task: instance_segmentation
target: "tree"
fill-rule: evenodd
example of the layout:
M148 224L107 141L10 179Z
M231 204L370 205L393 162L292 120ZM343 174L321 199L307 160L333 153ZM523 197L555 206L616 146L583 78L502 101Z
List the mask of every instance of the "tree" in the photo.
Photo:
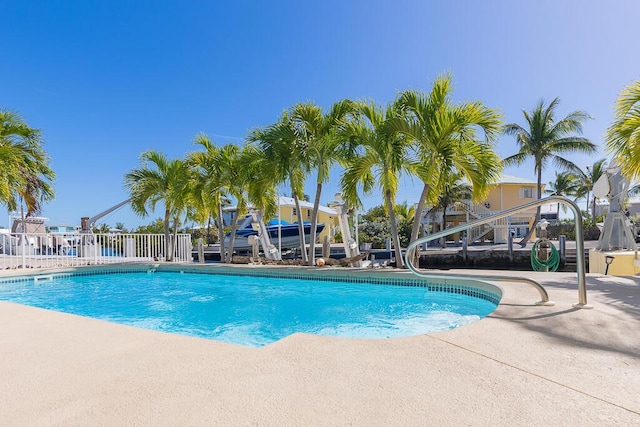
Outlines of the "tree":
M125 175L125 185L130 193L132 210L142 217L148 216L149 211L154 211L158 202L163 203L165 212L164 217L165 255L168 262L173 260L174 245L170 241L170 221L174 219L174 226L177 233L179 218L186 208L185 199L188 189L190 175L187 163L181 159L169 160L162 153L155 151L148 151L141 154L141 166Z
M220 172L219 180L222 191L236 201L236 212L239 214L247 211L250 203L266 217L274 215L276 210L275 189L270 184L269 176L265 170L264 158L256 147L248 145L243 148L233 144L227 144L220 149L219 154L215 161ZM228 250L225 261L231 263L238 221L237 216L232 222Z
M52 183L55 178L55 174L49 165L49 159L43 147L42 135L40 130L29 127L17 113L6 110L0 110L0 202L6 204L9 210L17 210L19 200L25 203L27 210L26 216L37 215L41 210L42 203L53 200L55 194Z
M580 184L578 181L578 176L570 172L565 171L561 172L556 172L554 181L548 183L548 185L544 192L547 194L555 196L572 197L582 197ZM560 203L558 203L556 221L559 222ZM563 211L566 212L566 206L563 206Z
M640 177L640 80L637 80L622 90L616 102L616 108L614 120L607 132L606 140L607 150L612 153L625 174L632 179Z
M399 268L404 267L395 209L395 204L399 178L403 172L408 170L411 164L411 160L409 156L407 139L389 126L389 120L395 118L399 113L396 105L392 105L385 109L377 106L373 103L359 103L357 110L359 119L344 124L342 132L345 138L357 144L357 148L350 148L355 152L349 159L347 168L343 174L341 182L343 197L350 206L361 207L362 204L358 194L358 187L361 186L365 194L370 192L376 186L380 187L384 201L386 211L389 216L392 238L396 255L396 263Z
M302 156L305 166L316 171L316 190L311 220L311 235L309 253L309 265L315 265L315 249L317 218L323 184L328 181L330 169L339 159L345 155L344 150L345 148L338 132L340 126L344 123L348 116L354 112L355 106L353 102L348 100L343 100L332 105L326 115L320 107L312 103L304 103L294 106L291 113L294 125L301 136L303 145Z
M139 226L137 228L134 232L136 234L162 234L164 230L164 223L162 218L157 218L151 223L147 225Z
M442 217L441 229L445 231L447 222L447 209L451 206L460 201L472 199L473 191L471 186L461 180L461 173L453 173L441 188L440 192L437 197L437 201L432 208L436 210L441 209L443 214ZM442 238L442 247L446 247L446 238Z
M587 212L590 213L592 224L596 225L596 216L595 212L597 199L594 194L592 199L590 196L593 192L593 187L594 185L606 171L607 167L607 159L600 159L591 165L586 167L586 172L580 171L581 180L576 190L576 195L578 198L585 197L586 199Z
M262 157L265 162L264 167L266 172L271 174L271 180L274 186L288 182L297 212L301 213L300 198L308 201L308 196L304 194L304 182L309 172L309 165L305 158L306 143L288 112L284 112L277 122L266 127L252 130L247 141L252 144L257 144L262 153ZM300 214L298 214L298 227L301 251L304 264L308 262L303 220Z
M206 134L198 134L195 139L194 143L201 146L204 151L190 152L187 158L189 165L193 170L191 188L192 203L194 208L193 217L202 224L206 221L209 227L210 218L214 218L217 226L218 238L220 245L220 254L226 254L223 214L223 206L230 204L225 192L221 178L224 173L223 166L228 161L222 158L222 150L213 143ZM207 230L207 237L210 231Z
M417 239L424 210L427 201L436 202L441 189L445 187L448 179L453 173L458 173L471 184L474 199L480 199L485 196L491 183L495 182L502 169L502 162L494 150L493 144L501 126L501 116L498 111L487 107L479 102L467 102L454 105L451 100L452 89L451 75L440 76L434 81L431 91L427 94L411 90L404 91L399 95L398 104L405 112L405 116L394 121L393 127L413 141L418 159L417 165L412 172L423 181L423 189L419 199L411 235L411 242ZM484 132L484 140L479 138L477 130Z
M526 128L514 123L505 126L504 133L515 137L517 143L520 148L519 152L504 159L505 166L520 165L530 158L534 159L534 171L537 176L537 198L541 199L542 187L542 173L545 167L551 162L560 169L579 174L581 169L571 161L560 155L578 152L588 154L596 153L596 146L589 139L573 135L582 133L583 122L590 118L586 112L576 110L560 120L556 120L556 110L559 104L559 99L555 98L548 106L541 100L531 112L523 111L526 122ZM520 244L526 244L533 231L533 226ZM540 221L540 206L536 211L535 223Z

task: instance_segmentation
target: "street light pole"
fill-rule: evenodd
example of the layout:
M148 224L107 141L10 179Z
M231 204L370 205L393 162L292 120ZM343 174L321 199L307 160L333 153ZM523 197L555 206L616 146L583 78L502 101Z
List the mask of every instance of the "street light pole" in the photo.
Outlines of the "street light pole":
M592 184L591 167L587 165L586 167L587 173L587 204L586 202L587 215L590 216L593 211L593 210L590 209L590 203L589 205L590 199L591 188ZM591 218L593 224L595 224L595 218ZM595 202L595 195L594 197L594 204Z

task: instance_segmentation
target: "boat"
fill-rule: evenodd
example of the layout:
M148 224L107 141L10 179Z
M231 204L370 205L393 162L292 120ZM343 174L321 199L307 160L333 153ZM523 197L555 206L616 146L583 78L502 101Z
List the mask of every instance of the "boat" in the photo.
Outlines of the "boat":
M275 246L285 250L295 248L300 246L300 242L299 227L297 222L289 223L287 221L274 219L265 224L271 243ZM248 240L249 236L258 236L258 228L254 224L252 215L246 215L243 221L239 224L235 234L234 247L234 251L248 251L252 247ZM311 223L303 221L305 237L305 242L309 243L311 232ZM318 223L316 226L316 237L325 229L325 223ZM230 241L230 232L225 237L225 245L228 245Z
M299 231L297 222L291 223L281 220L277 220L272 220L265 224L271 244L285 252L300 247ZM246 255L250 253L252 248L248 240L249 236L258 236L258 227L254 227L253 219L251 215L247 215L238 226L234 242L234 253L241 255ZM203 253L205 261L221 261L220 244L210 244L203 248ZM311 223L304 222L305 241L308 245L310 239ZM325 223L318 223L316 226L316 236L325 229ZM230 241L230 232L225 235L225 247L228 249ZM198 247L193 247L193 257L196 262L198 259Z

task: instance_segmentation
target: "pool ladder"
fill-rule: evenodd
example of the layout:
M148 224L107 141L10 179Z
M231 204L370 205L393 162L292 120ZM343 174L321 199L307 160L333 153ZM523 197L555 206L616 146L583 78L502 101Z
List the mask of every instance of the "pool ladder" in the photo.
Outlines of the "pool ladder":
M421 244L485 224L553 202L557 202L567 206L574 213L576 242L576 266L578 282L578 303L572 306L578 308L589 309L593 307L587 304L586 280L583 233L582 215L577 204L569 199L561 196L551 196L546 198L537 200L495 213L486 217L482 218L423 237L414 241L408 246L405 256L406 267L414 274L424 279L435 279L443 277L468 280L474 278L483 280L526 283L537 289L541 296L541 301L536 302L537 305L554 305L550 302L546 289L538 282L530 278L515 276L481 275L467 276L444 273L431 272L427 273L420 272L413 262L419 259L415 254Z

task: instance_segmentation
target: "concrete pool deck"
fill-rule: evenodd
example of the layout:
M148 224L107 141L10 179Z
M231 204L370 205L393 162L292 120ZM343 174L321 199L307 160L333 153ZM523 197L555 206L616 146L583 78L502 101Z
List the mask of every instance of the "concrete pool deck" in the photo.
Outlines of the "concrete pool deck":
M576 273L521 273L543 283L556 306L535 306L539 294L526 284L494 283L504 291L500 306L487 319L450 331L412 337L377 340L329 338L298 333L259 349L155 332L0 301L0 425L449 425L640 425L640 279L588 274L588 302L595 307L589 311L571 307L578 299ZM479 274L479 270L454 271L458 274ZM514 271L490 273L516 275Z

